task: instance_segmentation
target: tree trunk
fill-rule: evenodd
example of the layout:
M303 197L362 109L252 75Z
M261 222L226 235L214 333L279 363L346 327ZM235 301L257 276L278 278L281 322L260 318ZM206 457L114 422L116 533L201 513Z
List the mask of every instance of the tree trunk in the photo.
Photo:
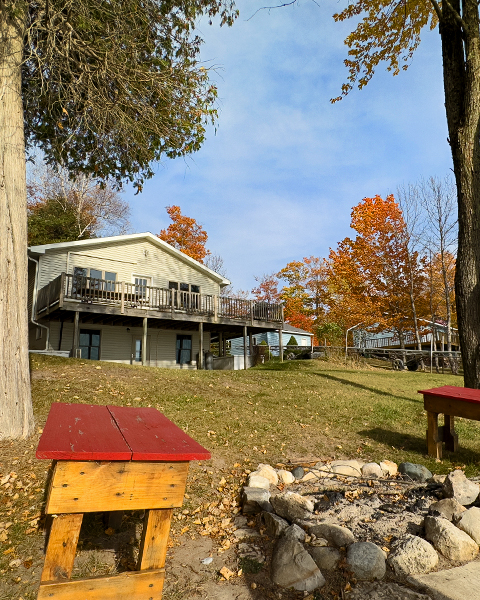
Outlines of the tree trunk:
M480 388L480 198L480 158L479 135L480 100L480 49L478 7L475 0L466 0L463 5L462 19L466 25L463 34L447 4L442 4L443 19L440 29L442 40L442 50L447 121L458 195L458 251L455 281L457 311L460 341L464 371L465 387ZM456 0L452 5L460 14L460 3Z
M17 5L15 16L7 15L8 10L3 5L0 18L0 230L0 329L3 338L0 347L0 439L26 437L33 431L33 415L31 402L28 351L27 276L26 185L23 110L21 91L21 67L23 44L23 22L18 17L19 9Z

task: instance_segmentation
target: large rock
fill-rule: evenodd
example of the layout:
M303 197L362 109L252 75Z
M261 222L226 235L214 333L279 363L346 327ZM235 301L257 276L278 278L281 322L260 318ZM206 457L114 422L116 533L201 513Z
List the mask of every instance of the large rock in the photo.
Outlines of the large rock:
M456 523L457 527L461 530L467 534L478 544L480 544L480 508L473 507L461 514L460 518Z
M355 538L352 532L347 528L335 524L325 523L319 523L321 524L310 526L308 529L310 534L314 535L318 538L323 538L327 540L329 544L338 548L349 546L355 542Z
M424 575L419 575L410 577L406 580L416 587L420 587L426 593L434 600L476 600L479 598L480 582L480 572L478 560L459 567L451 568L434 572Z
M283 535L292 539L296 540L300 542L304 542L306 537L305 531L302 528L295 524L292 524L284 530Z
M295 478L293 474L289 471L285 470L282 469L277 472L278 477L280 482L284 484L290 484L294 482Z
M308 519L312 514L315 506L311 500L293 492L288 491L277 495L271 498L271 503L275 511L278 515L290 521Z
M423 574L429 572L435 568L438 563L438 555L432 545L425 540L416 536L411 535L407 535L396 543L391 553L388 558L388 562L397 575Z
M321 587L325 584L325 579L320 570L311 556L304 548L302 544L294 539L289 537L282 537L277 543L274 548L271 565L271 576L274 583L283 587L309 592Z
M254 473L269 480L272 485L278 485L278 476L276 470L268 464L259 464L257 469Z
M366 463L362 468L362 475L367 478L374 479L379 478L383 476L383 472L379 464L373 462L371 463Z
M304 476L305 472L305 471L302 466L298 466L294 468L293 468L291 472L295 479L299 480Z
M407 462L401 463L398 467L398 472L405 476L406 478L423 483L428 479L432 477L432 473L424 466L420 464L415 464Z
M454 498L446 498L436 502L432 503L429 508L429 514L433 516L439 516L448 520L452 521L461 515L459 514L467 510Z
M384 475L393 477L397 474L398 470L398 468L397 464L391 461L387 460L380 462L380 466Z
M335 460L330 465L330 469L332 473L338 475L359 477L362 476L362 469L363 463L356 460Z
M456 470L448 474L443 485L443 492L446 498L455 498L460 504L464 506L472 504L476 500L479 495L480 491L479 485L468 480L462 470Z
M432 542L437 551L447 558L453 561L471 561L478 553L479 547L470 536L456 527L449 521L440 517L426 516L425 523L426 538Z
M289 526L288 522L275 514L264 512L262 515L263 521L265 525L267 533L270 537L280 537L283 533Z
M300 481L302 483L306 483L316 480L318 477L314 472L310 471L304 475Z
M382 579L386 571L386 554L382 549L373 543L369 542L357 542L348 547L346 560L350 569L358 579L363 580Z
M243 514L254 514L261 511L274 512L269 501L270 499L270 491L260 488L256 488L244 487L242 493Z
M310 554L321 571L335 571L341 558L341 554L336 548L326 547L313 547L308 550Z
M270 486L270 481L266 478L255 473L251 473L248 478L247 487L255 488L259 488L269 490Z

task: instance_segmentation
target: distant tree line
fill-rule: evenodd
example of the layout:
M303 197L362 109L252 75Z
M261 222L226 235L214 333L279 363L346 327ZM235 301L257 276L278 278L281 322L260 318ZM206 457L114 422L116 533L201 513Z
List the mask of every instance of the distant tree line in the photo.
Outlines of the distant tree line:
M455 275L457 228L455 209L456 193L454 183L449 179L442 180L433 177L398 191L397 200L394 196L365 198L351 210L351 227L356 235L344 239L324 258L312 256L291 262L278 272L257 278L258 285L251 291L258 300L283 302L285 318L290 324L315 333L318 341L326 339L331 344L340 343L348 329L358 324L373 331L388 330L394 332L403 347L407 336L413 334L417 347L421 348L421 331L425 329L425 321L432 323L441 322L446 330L446 346L450 351L452 344L452 329L456 324L454 281Z

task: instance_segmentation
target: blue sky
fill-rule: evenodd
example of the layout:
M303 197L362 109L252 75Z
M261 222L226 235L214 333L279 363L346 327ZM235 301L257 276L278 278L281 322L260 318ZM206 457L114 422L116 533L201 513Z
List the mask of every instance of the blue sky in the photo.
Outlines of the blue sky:
M248 0L237 4L241 14L232 29L199 23L199 29L205 40L201 56L207 66L216 68L211 75L219 90L219 117L216 134L212 128L201 151L184 160L165 161L137 197L129 189L124 193L131 206L133 231L157 233L170 223L164 207L177 203L186 215L196 218L209 233L208 248L222 257L234 287L249 290L255 285L254 276L279 270L290 260L300 260L305 256L328 256L329 248L349 234L350 211L363 197L396 192L398 186L432 175L445 176L451 167L444 107L439 31L426 32L408 71L394 78L382 65L368 86L332 106L328 100L338 95L347 73L343 63L347 50L342 42L354 23L335 23L331 16L344 5L326 0L318 5L310 1L290 7L260 12L248 20L262 3Z

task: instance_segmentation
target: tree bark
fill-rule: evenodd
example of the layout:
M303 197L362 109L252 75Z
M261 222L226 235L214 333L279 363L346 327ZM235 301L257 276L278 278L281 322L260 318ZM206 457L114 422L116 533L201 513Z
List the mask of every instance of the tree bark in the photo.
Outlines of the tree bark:
M23 47L23 20L19 18L20 8L16 3L12 9L0 2L0 128L0 329L2 336L0 347L0 439L26 437L33 431L33 414L31 402L28 351L27 276L26 185L22 95L21 90L21 66Z
M480 47L478 5L472 0L466 0L463 5L463 33L452 11L446 4L442 4L443 18L440 27L441 36L447 121L458 195L458 251L455 281L457 314L464 371L464 381L467 388L480 388L480 162L479 129L480 105ZM457 0L450 5L460 14L460 6Z

